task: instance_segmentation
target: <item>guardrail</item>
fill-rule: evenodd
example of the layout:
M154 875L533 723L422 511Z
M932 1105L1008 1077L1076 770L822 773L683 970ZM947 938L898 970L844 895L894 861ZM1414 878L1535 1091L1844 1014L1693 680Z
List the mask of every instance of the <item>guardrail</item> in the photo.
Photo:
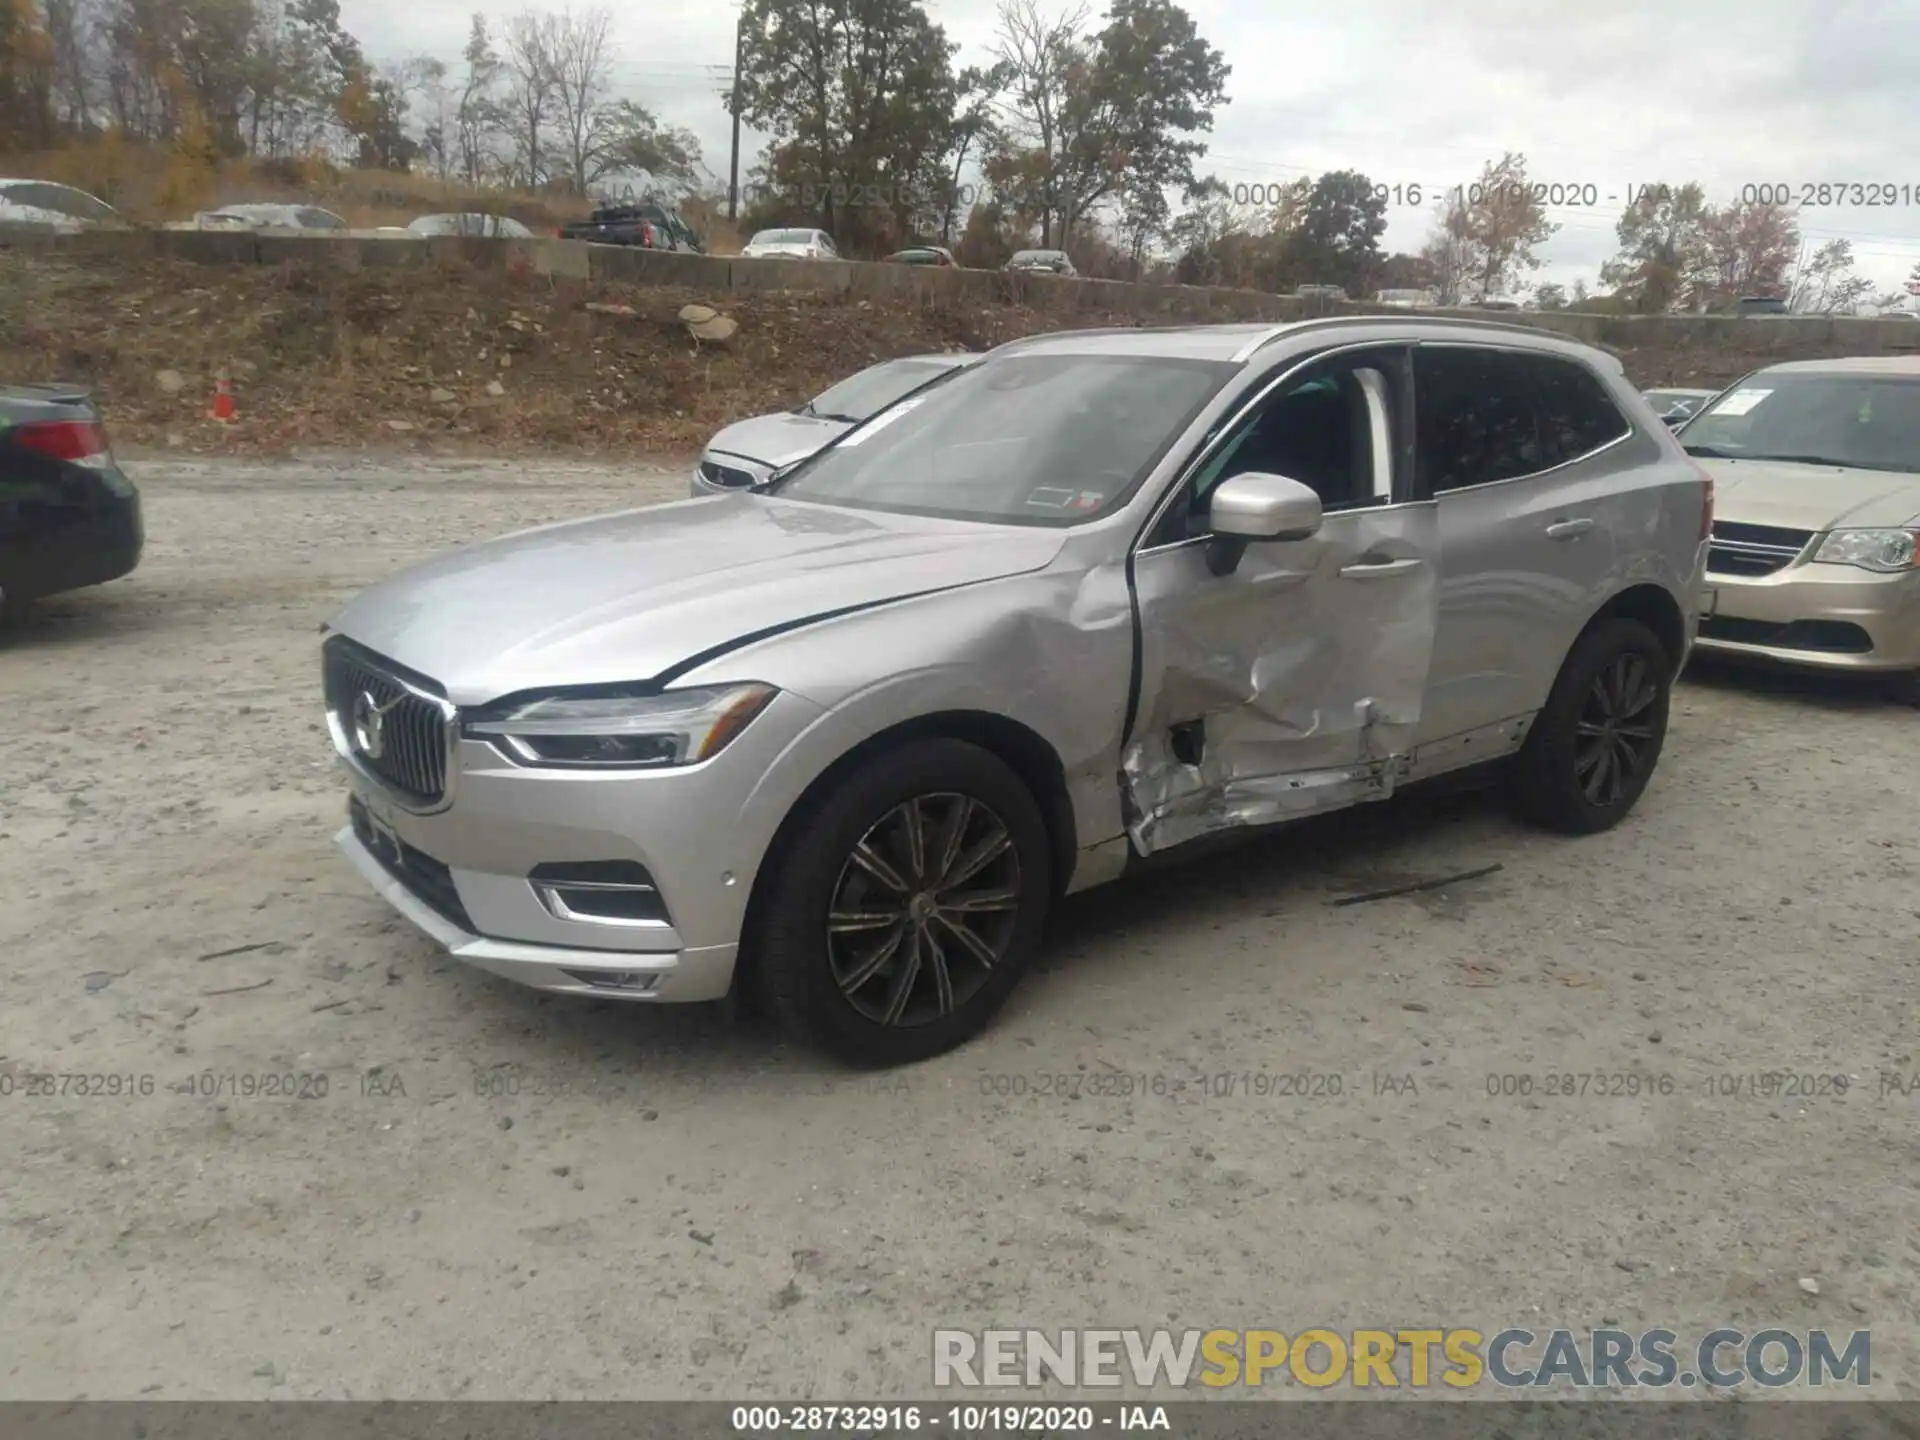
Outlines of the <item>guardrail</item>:
M534 273L579 281L668 286L706 293L803 292L869 302L900 301L992 307L1012 302L1054 311L1130 315L1142 324L1290 320L1348 314L1424 313L1460 316L1457 310L1418 312L1363 302L1281 296L1245 290L870 262L728 257L561 240L448 236L338 235L151 229L60 235L0 225L0 246L130 261L159 257L209 264L277 265L294 261L355 269L453 264L486 268L523 267ZM1614 350L1721 345L1759 363L1791 353L1871 354L1920 353L1920 323L1910 320L1800 316L1614 316L1567 312L1500 311L1483 318L1548 330Z

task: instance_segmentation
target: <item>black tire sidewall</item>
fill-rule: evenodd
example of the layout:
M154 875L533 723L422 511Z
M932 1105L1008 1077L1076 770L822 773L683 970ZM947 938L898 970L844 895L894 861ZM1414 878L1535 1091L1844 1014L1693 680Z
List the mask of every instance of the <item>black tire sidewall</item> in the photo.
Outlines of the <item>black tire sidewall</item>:
M1039 942L1052 886L1049 841L1039 805L1017 774L994 754L964 741L940 738L909 742L865 760L816 797L783 834L753 938L756 980L770 1010L788 1027L851 1064L876 1067L912 1063L953 1049L983 1029L1014 988ZM826 951L826 916L846 858L861 836L891 808L917 795L963 793L992 808L1007 826L1021 864L1021 901L1007 953L979 993L942 1020L909 1028L884 1027L862 1016L838 990Z
M1675 668L1673 659L1655 633L1640 621L1621 617L1598 621L1582 634L1565 661L1545 705L1533 724L1513 771L1514 801L1525 818L1562 833L1591 834L1610 828L1631 812L1653 777L1664 749ZM1611 806L1595 806L1586 796L1573 773L1577 724L1595 680L1604 668L1627 652L1643 655L1659 678L1659 691L1653 707L1654 745L1645 767L1622 798Z

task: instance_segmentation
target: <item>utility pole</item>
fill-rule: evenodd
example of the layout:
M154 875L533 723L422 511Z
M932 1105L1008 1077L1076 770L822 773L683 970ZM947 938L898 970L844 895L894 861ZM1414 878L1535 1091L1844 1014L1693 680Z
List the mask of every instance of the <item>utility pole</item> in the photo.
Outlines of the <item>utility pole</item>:
M738 183L741 127L739 90L741 85L744 50L744 4L736 17L736 48L734 61L732 86L729 95L729 107L732 116L728 211L729 222L737 221L738 211L739 187Z

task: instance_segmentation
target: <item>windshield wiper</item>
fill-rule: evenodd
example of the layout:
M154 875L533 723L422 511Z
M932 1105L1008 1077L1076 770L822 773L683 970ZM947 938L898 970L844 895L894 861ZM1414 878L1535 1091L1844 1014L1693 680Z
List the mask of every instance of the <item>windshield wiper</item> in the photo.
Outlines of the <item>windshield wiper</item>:
M1689 444L1682 446L1686 454L1702 458L1732 459L1747 458L1710 445L1698 444Z
M841 413L813 411L814 417L827 421L858 425L857 424L863 423L861 417Z

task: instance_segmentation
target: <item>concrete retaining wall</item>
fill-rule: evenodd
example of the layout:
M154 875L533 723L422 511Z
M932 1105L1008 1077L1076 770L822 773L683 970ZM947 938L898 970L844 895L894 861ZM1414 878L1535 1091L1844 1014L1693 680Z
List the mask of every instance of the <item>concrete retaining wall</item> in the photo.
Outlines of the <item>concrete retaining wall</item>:
M163 257L205 264L281 264L297 260L348 269L438 265L501 266L580 281L670 286L708 292L806 292L871 302L908 301L978 307L1015 302L1059 312L1084 311L1130 315L1145 323L1290 320L1343 313L1383 313L1379 306L1225 289L853 262L742 258L653 251L549 239L505 240L471 237L308 236L160 230L57 235L32 227L0 227L0 246L106 259ZM1920 323L1909 320L1783 316L1730 317L1605 315L1525 311L1489 313L1485 318L1542 328L1615 350L1722 347L1763 364L1770 355L1920 353Z

